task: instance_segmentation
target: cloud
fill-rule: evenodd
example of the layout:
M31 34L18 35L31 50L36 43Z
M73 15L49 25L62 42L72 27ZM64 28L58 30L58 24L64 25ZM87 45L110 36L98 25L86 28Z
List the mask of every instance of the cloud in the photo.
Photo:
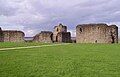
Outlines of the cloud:
M1 25L3 30L22 30L23 32L24 26L15 24L7 23L0 23L0 25ZM3 24L4 24L4 25L3 26Z
M68 26L69 31L71 31L73 36L75 36L75 31L76 25L84 23L100 23L117 24L119 27L120 23L120 7L119 9L120 1L118 0L70 0L62 0L64 1L58 0L0 0L0 24L2 28L6 29L10 27L12 28L10 29L17 29L15 26L15 25L20 29L26 33L26 36L33 36L43 30L48 30L53 31L53 27L57 25L59 23L63 23L63 24ZM120 30L119 31L120 33Z

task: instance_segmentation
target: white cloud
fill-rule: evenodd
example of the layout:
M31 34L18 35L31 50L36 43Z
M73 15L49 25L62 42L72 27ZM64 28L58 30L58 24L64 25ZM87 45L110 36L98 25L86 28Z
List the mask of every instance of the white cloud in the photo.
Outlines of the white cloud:
M2 27L3 30L22 30L23 32L24 26L15 24L7 23L0 23L1 26L0 27Z

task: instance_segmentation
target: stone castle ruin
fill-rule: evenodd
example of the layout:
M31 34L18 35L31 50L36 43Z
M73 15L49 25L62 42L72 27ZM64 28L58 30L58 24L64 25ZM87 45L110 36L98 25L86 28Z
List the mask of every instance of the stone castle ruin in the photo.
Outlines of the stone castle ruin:
M0 29L0 42L3 42L4 40L3 32L1 28Z
M11 30L2 30L0 27L0 42L24 42L24 38L25 34L21 31Z
M56 42L63 43L61 42L67 43L71 42L71 36L70 32L67 32L67 27L62 25L62 24L57 25L59 26L55 26L54 31L55 32L45 31L40 31L42 32L38 34L34 36L34 37L33 41L38 42L42 42L49 43Z
M79 43L118 43L118 27L116 25L112 25L108 26L107 24L81 24L83 25L78 25L76 28L76 42Z
M34 37L33 41L36 42L51 43L53 42L53 33L49 31L40 31L42 32L38 34L34 36Z
M21 31L18 31L14 30L16 31L10 30L7 30L3 31L4 38L4 42L24 42L24 38L25 34Z
M82 25L77 25L76 30L76 40L73 41L76 41L76 43L118 43L118 27L115 25L99 24L80 24ZM54 31L53 32L49 31L40 31L42 32L34 36L32 41L35 42L51 43L57 42L60 43L68 43L72 42L71 37L71 33L69 32L67 32L67 26L65 26L61 24L58 24L60 25L54 27ZM0 27L0 42L24 42L25 40L24 38L25 34L21 31L6 30L2 30Z
M59 25L54 27L53 37L53 41L56 42L63 42L67 43L71 42L71 33L69 32L67 32L67 26L65 26L61 24L59 24Z

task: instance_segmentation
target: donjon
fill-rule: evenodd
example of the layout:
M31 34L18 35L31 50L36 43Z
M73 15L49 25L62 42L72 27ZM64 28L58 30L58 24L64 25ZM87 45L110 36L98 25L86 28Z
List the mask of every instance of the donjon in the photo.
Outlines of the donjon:
M53 33L49 31L40 31L42 32L38 34L34 36L34 37L33 41L36 42L51 43L53 42Z
M71 33L69 32L67 32L67 26L65 26L60 23L59 25L54 27L53 37L53 41L56 42L62 42L67 43L71 42Z
M76 30L76 43L118 43L118 27L115 25L100 24L80 24L82 25L77 25Z
M24 36L25 36L24 32L15 30L2 30L0 27L0 42L24 42Z

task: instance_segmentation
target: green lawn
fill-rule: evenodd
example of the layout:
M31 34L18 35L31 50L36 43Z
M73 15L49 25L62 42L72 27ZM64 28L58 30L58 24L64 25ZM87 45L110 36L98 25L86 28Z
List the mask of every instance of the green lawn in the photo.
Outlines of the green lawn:
M49 47L36 48L26 49L12 50L0 51L0 77L120 77L120 44L79 44L68 44L70 45L65 45ZM11 44L14 46L17 46L13 44ZM37 45L36 43L35 45ZM24 44L23 45L24 47Z

